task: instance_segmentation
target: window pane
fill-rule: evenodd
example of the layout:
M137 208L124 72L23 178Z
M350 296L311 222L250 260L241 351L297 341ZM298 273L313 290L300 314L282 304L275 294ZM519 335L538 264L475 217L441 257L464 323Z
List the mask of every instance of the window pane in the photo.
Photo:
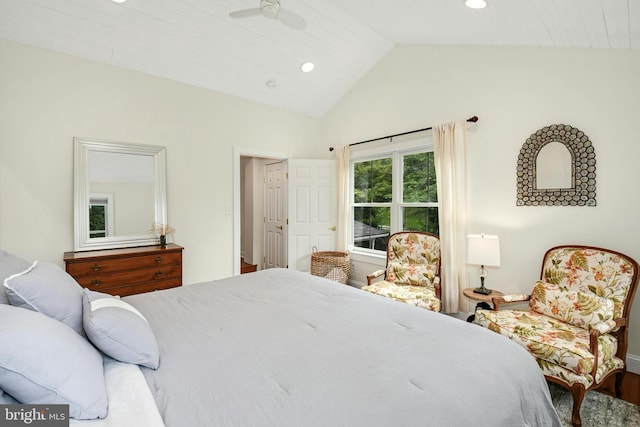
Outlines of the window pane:
M437 202L437 192L435 166L433 152L427 152L415 154L407 155L403 157L403 202L407 203L416 202Z
M354 203L389 203L392 199L392 162L391 158L385 158L381 159L354 163Z
M390 231L390 207L354 207L354 222L353 226L354 238L354 246L359 247L386 251L386 244Z
M403 231L414 231L429 232L438 235L439 233L438 218L438 207L403 207Z
M104 232L106 229L106 213L104 205L91 205L89 208L89 228L90 232L96 231L100 231ZM94 237L105 237L103 236L95 236L91 235Z

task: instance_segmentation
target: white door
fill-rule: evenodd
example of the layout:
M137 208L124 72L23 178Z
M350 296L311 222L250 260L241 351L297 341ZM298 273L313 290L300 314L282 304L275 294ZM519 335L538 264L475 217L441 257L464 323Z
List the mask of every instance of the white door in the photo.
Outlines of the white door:
M288 267L301 271L310 271L310 258L314 246L320 251L335 251L337 216L336 175L334 160L312 160L290 159L288 163L289 180L288 191L289 204L288 233Z
M282 161L265 165L264 196L265 203L264 216L264 240L265 244L264 253L264 269L278 267L283 268L287 268L287 229L286 224L287 192L286 175L287 167L286 163Z

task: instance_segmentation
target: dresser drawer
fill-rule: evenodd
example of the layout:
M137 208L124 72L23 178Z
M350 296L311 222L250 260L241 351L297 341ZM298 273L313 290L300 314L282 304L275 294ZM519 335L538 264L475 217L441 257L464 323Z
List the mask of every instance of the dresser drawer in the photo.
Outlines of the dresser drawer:
M86 288L96 291L113 295L126 296L172 288L181 286L180 280L176 278L167 279L127 286L115 287L109 289L88 287Z
M177 265L181 264L181 252L169 252L169 253L135 256L124 258L113 258L95 259L74 263L70 263L67 268L67 272L71 275L75 277L105 273L117 272L125 270L133 269L162 267L169 265Z
M91 287L91 289L97 290L100 288L109 288L127 285L131 285L169 278L180 277L181 265L172 265L170 266L122 271L107 273L101 273L99 272L76 277L76 281L83 287Z

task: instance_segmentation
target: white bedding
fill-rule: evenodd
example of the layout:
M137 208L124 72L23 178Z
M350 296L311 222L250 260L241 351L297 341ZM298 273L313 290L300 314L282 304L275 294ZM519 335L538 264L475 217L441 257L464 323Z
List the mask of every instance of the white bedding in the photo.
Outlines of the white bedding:
M138 366L105 358L104 366L106 383L109 402L108 409L108 415L105 419L87 420L80 420L70 419L70 425L82 427L126 427L130 426L143 427L163 427L164 424L156 406L154 399Z
M124 298L142 312L152 326L160 348L160 369L141 368L167 427L199 426L464 426L538 426L551 427L560 426L544 377L532 357L523 349L498 334L445 315L431 312L320 278L288 270L268 270L221 280ZM148 425L128 422L114 425Z

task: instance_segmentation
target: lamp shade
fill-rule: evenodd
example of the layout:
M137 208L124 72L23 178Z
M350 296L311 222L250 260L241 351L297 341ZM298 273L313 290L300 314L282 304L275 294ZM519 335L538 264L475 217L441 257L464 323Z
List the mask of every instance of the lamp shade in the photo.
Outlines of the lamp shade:
M467 236L468 240L467 257L467 264L500 267L500 256L499 239L497 235L473 234Z

